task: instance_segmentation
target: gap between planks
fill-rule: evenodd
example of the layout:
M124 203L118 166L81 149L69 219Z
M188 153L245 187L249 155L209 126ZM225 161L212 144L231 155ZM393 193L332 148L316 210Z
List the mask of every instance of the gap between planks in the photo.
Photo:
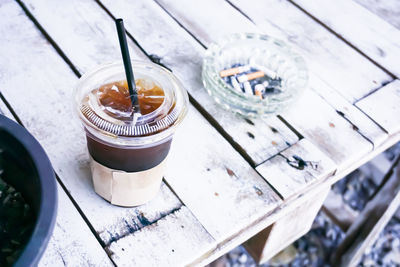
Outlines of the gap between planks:
M397 59L400 55L400 31L396 28L362 6L353 1L339 0L334 1L328 0L321 0L317 2L313 2L308 0L291 0L297 3L324 23L333 30L341 35L359 49L374 60L381 66L387 69L397 77L400 75L400 70Z
M208 2L202 4L198 3L195 7L185 8L182 4L175 1L157 0L158 4L163 6L164 10L168 11L175 21L180 20L180 25L184 25L186 31L191 31L195 31L203 44L207 44L216 38L221 32L228 33L232 31L257 31L257 29L253 24L242 16L238 12L228 9L232 9L228 4L224 5L225 2L221 1L212 2L216 11L212 14L220 10L225 10L220 14L221 18L218 20L207 19L207 21L199 16L197 10L202 10L205 5L209 6L212 5ZM356 129L359 134L371 144L371 149L383 142L386 137L385 132L349 102L341 97L336 91L319 79L313 75L313 83L312 90L318 94L326 102L339 113L331 116L340 116ZM295 124L289 124L284 112L283 116L278 116L285 124L301 138L302 133L298 134L302 127L290 126ZM228 15L235 21L234 27L231 23L226 23ZM212 24L219 24L218 29L209 30ZM294 7L292 12L303 13ZM332 131L329 127L324 127L327 132ZM362 58L360 55L356 58ZM358 127L353 126L358 124ZM323 31L321 30L320 36ZM298 14L300 20L300 15Z
M222 140L223 140L223 139L222 138ZM263 182L263 184L264 184L264 183Z
M58 175L57 174L57 179L59 183L72 202L75 206L75 207L79 212L82 217L85 221L94 235L98 238L98 233L96 232L87 218L87 217L83 212L80 207L72 196L72 195ZM53 60L55 56L50 52L47 53L50 55L50 60ZM103 240L98 239L99 243L104 247L104 243L101 241ZM49 44L47 47L45 43L44 48L45 51L48 46L51 51L51 47ZM36 37L33 33L32 35L33 35L32 39ZM27 17L24 23L29 20ZM25 29L28 28L24 24ZM32 30L30 31L36 31L36 29ZM34 28L34 27L29 28L28 26L29 29ZM52 99L48 99L49 101ZM25 23L28 24L29 26L29 23ZM57 64L54 65L58 66ZM101 199L98 200L102 201ZM66 75L66 76L70 77L67 75ZM56 61L59 62L61 61ZM62 65L61 63L60 66ZM33 127L28 127L31 128ZM54 161L53 164L54 166Z
M50 43L59 55L65 62L70 68L79 79L82 75L78 69L66 55L58 45L51 37L46 31L21 0L15 0L20 6L23 10L27 16ZM91 223L80 207L56 172L55 171L56 178L58 182L62 189L68 197L83 219L95 237L102 247L106 247L108 244L103 241L100 236ZM0 93L0 97L11 113L17 121L17 122L23 126L22 122L2 93ZM164 218L167 214L163 215L156 220L151 222L151 224L156 222L160 219ZM176 209L174 209L169 213L173 213ZM140 230L141 228L135 229ZM120 237L121 239L124 235ZM119 240L116 239L112 241ZM142 226L146 227L147 225Z
M195 103L200 111L205 116L210 117L210 120L215 121L216 124L214 126L219 131L228 139L231 139L232 145L239 151L241 151L243 157L254 167L259 165L273 157L275 155L272 155L264 160L264 161L257 164L253 161L248 153L236 142L234 140L223 128L195 99L191 98ZM182 23L167 9L161 4L159 0L152 0L165 12L182 28L195 40L204 48L207 49L207 45L205 44L192 32ZM281 116L277 115L277 118L281 120L298 138L299 140L304 137L291 125L284 120ZM225 1L229 4L250 21L254 23L249 17L238 8L227 0ZM96 0L94 1L100 2L100 0ZM105 8L104 5L100 4Z
M316 22L322 26L327 30L345 43L356 51L367 59L372 63L381 69L389 75L390 75L392 79L396 79L396 75L381 64L379 63L360 49L350 41L344 38L344 36L337 32L322 21L318 18L309 12L301 6L295 2L297 0L286 0L289 2L297 8L303 12L311 18Z
M309 16L287 1L272 1L268 4L258 0L252 5L248 5L244 0L230 0L247 13L252 18L254 22L270 35L274 35L282 39L287 40L295 47L300 48L300 51L307 56L309 69L314 71L319 77L333 87L344 97L351 103L352 103L378 86L382 83L393 80L393 78L348 45L321 25L317 23Z
M192 73L187 73L194 68L190 65L191 61L187 62L187 72L180 67L173 67L178 63L172 60L165 65L172 65L172 70L180 77L190 94L192 103L207 119L230 143L253 167L259 164L297 141L298 137L293 133L276 117L272 117L266 120L252 119L255 123L257 127L252 127L248 124L254 125L254 123L248 123L249 120L234 114L229 114L229 112L219 107L208 95L205 91L202 85L198 85L199 76L199 71L198 64L196 65L197 77L193 77ZM185 44L190 45L191 51L195 51L191 57L192 61L198 61L199 57L204 51L203 46L198 42L191 37L185 37ZM149 2L144 9L148 6L154 9L161 9L154 12L165 14L174 22L170 25L166 25L166 30L174 24L178 25L180 29L173 29L173 31L178 31L181 35L181 28L187 35L188 32L155 2L156 7L151 6L153 2ZM150 53L158 53L149 44L135 36L136 42L140 43L141 47ZM258 142L249 139L246 132L258 131L252 135L259 138L265 137L269 141L262 143ZM268 124L274 127L284 134L284 136L279 136L270 131ZM106 1L95 1L100 3L107 13L113 16L109 8L105 6ZM128 33L133 29L129 25L129 20L126 21ZM158 19L164 21L165 16L162 16ZM270 141L276 141L271 146ZM192 90L189 88L199 87ZM154 36L156 39L161 37ZM169 23L168 20L163 23ZM201 93L199 89L204 90ZM183 51L184 56L187 56ZM178 54L182 52L175 52Z
M256 163L243 147L237 142L234 139L211 114L188 92L190 102L207 120L234 148L238 152L242 155L242 156L251 166L256 167ZM158 64L166 68L172 72L167 66L159 62L158 58L154 59L153 54L148 54L144 48L140 44L133 36L129 31L126 32L129 37L143 52L153 63ZM177 24L181 27L194 39L202 46L206 49L207 47L189 31L165 9L156 1L155 1L164 11L174 19ZM94 0L107 14L115 20L115 16L110 11L100 0Z

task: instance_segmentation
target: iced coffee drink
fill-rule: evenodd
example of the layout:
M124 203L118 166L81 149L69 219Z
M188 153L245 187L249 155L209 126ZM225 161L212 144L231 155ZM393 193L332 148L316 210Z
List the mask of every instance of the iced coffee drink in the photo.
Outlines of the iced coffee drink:
M91 157L91 165L92 175L95 191L101 196L113 204L123 206L134 206L146 203L154 197L159 190L168 153L171 145L173 133L186 115L188 102L186 93L181 84L171 72L155 64L132 61L136 82L136 87L140 112L135 112L131 101L127 83L124 77L124 69L122 63L103 66L81 78L77 87L76 102L79 114L86 132L88 150Z

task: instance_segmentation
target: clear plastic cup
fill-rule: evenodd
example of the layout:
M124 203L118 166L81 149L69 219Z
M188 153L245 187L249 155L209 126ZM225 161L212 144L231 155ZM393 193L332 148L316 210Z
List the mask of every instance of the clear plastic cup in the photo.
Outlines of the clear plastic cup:
M142 115L138 118L128 111L124 113L119 111L109 110L101 103L97 89L104 85L126 80L123 63L114 63L101 66L81 77L77 85L75 102L79 116L86 132L88 150L91 157L92 176L95 190L98 194L113 204L121 206L134 206L143 204L154 198L159 190L163 175L163 171L174 133L187 113L188 101L187 93L176 77L169 71L158 65L146 62L132 61L132 65L136 81L140 80L150 87L154 84L162 88L164 95L161 105L153 111Z

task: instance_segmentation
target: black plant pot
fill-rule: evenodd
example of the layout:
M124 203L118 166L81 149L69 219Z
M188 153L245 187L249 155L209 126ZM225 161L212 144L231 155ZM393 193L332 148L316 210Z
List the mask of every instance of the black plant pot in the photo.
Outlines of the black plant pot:
M26 201L31 207L35 216L36 222L30 238L24 248L14 266L36 266L46 248L55 224L57 209L57 189L55 175L50 162L44 150L35 138L24 128L18 124L4 116L0 115L0 149L4 151L7 155L8 160L11 160L16 167L26 175L12 175L12 171L7 171L7 164L5 167L3 179L17 190L21 192Z

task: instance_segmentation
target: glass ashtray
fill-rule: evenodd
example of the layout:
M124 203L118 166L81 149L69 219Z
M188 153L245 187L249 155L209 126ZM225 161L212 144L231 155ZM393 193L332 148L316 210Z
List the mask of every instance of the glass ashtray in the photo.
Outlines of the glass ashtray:
M203 60L202 77L203 83L209 94L218 103L226 109L239 113L247 117L257 117L269 115L282 111L295 101L306 88L308 81L308 71L303 57L287 44L279 40L266 35L253 33L239 33L224 38L210 45Z

